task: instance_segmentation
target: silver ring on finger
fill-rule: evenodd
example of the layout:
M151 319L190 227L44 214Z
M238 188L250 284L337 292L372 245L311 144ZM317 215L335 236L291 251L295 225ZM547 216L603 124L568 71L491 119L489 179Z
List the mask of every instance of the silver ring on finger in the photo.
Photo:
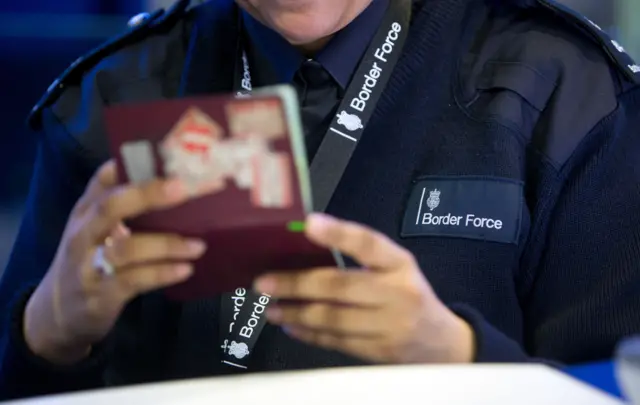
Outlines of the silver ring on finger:
M106 257L105 252L105 248L111 244L108 237L106 241L105 239L105 244L98 246L94 254L93 259L93 268L103 276L108 277L112 277L115 273L115 267Z

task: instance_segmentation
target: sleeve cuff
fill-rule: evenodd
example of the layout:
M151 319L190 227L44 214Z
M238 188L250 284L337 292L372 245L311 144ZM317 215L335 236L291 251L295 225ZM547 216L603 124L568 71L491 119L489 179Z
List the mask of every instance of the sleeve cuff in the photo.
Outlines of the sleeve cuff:
M93 348L91 355L79 363L68 366L55 365L32 353L26 342L23 332L23 315L27 304L35 289L32 288L19 296L12 308L8 333L5 337L5 345L1 363L0 386L3 398L7 394L11 397L25 397L96 388L102 385L102 373L106 360L106 351L103 345L98 345Z
M449 307L453 312L468 323L474 331L475 335L475 363L501 363L528 362L532 360L519 345L487 322L479 312L472 308L464 304L456 304Z

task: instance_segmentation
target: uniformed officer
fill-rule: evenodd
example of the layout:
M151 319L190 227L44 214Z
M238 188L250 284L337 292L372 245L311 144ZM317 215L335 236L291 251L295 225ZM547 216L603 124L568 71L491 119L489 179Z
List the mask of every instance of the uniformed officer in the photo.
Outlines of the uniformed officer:
M30 124L42 134L25 218L1 286L2 312L12 314L3 332L2 391L6 398L89 388L237 372L374 364L553 361L571 363L607 358L619 339L640 330L640 209L640 109L640 68L592 22L548 0L299 0L214 0L188 10L188 1L179 1L174 8L135 19L129 31L75 62L51 88L33 111ZM287 275L274 271L255 281L256 294L240 289L231 295L181 304L166 300L157 290L191 277L190 262L214 247L179 235L131 234L123 224L130 217L183 203L189 198L178 179L157 180L143 185L119 185L107 147L102 108L112 104L226 92L250 93L254 87L292 82L300 96L316 209L326 213L309 216L306 233L315 244L339 249L364 271L342 272L332 268L306 269ZM267 310L269 325L256 321L253 339L227 333L230 301L259 299L261 293L298 304L271 304Z

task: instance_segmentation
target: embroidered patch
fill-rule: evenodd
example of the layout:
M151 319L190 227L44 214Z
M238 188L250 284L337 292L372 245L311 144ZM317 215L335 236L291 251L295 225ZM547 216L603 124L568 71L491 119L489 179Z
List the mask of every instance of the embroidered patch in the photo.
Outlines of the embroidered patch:
M401 233L402 237L436 236L475 239L503 243L517 243L521 225L523 197L523 184L514 180L485 177L465 177L424 177L418 180L414 186L404 214Z

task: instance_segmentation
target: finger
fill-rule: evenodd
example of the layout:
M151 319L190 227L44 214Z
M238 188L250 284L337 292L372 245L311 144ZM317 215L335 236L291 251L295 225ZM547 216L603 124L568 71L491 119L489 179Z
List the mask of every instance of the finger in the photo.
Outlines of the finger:
M117 172L117 168L116 164L114 160L109 160L100 166L92 178L87 189L87 193L92 194L92 193L101 192L110 189L114 187L118 184Z
M82 210L86 207L99 196L117 185L117 168L114 160L109 160L99 167L91 179L82 197L78 202L77 207Z
M192 276L193 272L192 265L185 263L178 264L162 264L140 267L126 270L117 273L113 280L116 286L118 293L126 302L140 295L171 286L185 281Z
M116 226L112 231L110 235L112 238L117 239L125 239L131 236L131 232L129 228L125 226L122 222L121 222L116 225Z
M183 203L189 199L189 193L184 184L179 179L156 179L142 185L126 185L120 186L103 198L97 200L93 205L93 219L90 223L90 232L98 240L103 238L111 232L122 220L138 216L146 212L169 208Z
M120 222L111 230L109 234L105 240L105 245L108 246L112 244L116 241L120 241L121 240L126 239L131 236L131 232L125 225Z
M206 245L202 240L185 238L177 235L149 234L135 234L128 238L112 239L110 243L106 243L105 252L105 257L111 264L117 268L155 261L188 260L195 260L202 256L206 249Z
M353 258L362 265L373 270L393 270L410 266L414 260L409 252L392 241L382 234L362 225L351 222L338 220L323 214L311 214L307 220L306 229L307 237L313 242L323 247L334 248Z
M292 327L285 330L289 336L314 346L337 351L376 363L388 363L393 356L380 349L380 345L376 343L380 340L375 337L359 336L347 335L302 328Z
M256 291L267 294L275 298L311 301L330 301L344 304L364 306L379 306L384 302L385 290L376 280L378 275L362 271L345 271L334 268L317 268L308 271L266 274L257 279L254 287Z
M376 309L347 306L341 306L325 303L315 303L304 305L271 305L267 310L267 317L270 322L277 325L285 325L289 327L311 329L316 331L355 336L370 336L382 335L389 325L384 325L379 321L382 315L380 310Z

